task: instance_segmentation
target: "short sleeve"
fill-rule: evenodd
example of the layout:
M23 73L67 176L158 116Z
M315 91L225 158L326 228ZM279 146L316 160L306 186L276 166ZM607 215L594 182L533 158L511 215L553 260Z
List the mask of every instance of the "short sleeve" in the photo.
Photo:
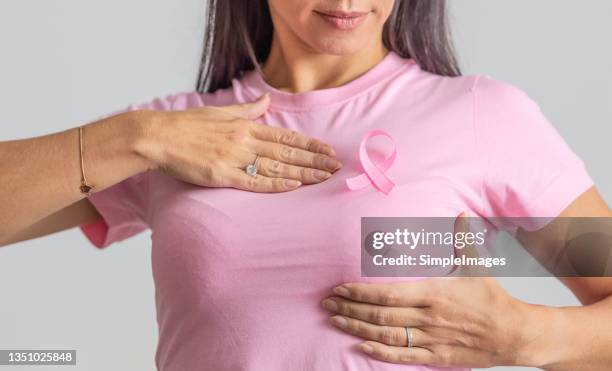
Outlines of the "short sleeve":
M482 196L485 215L496 217L512 217L520 223L524 223L513 217L524 218L525 223L530 218L549 218L556 217L580 195L594 185L582 160L570 147L547 119L536 102L522 90L512 84L496 80L484 75L477 75L473 87L475 128L479 152L484 169ZM513 226L529 229L528 225Z
M82 232L95 247L104 248L113 243L121 241L145 231L148 227L149 181L149 171L145 171L124 180L97 192L92 193L89 197L90 202L102 217L94 221L80 226ZM164 110L171 110L176 96L169 96L165 98L158 98L148 103L137 105L131 105L125 109L113 113L104 117L118 114L123 112L141 109Z

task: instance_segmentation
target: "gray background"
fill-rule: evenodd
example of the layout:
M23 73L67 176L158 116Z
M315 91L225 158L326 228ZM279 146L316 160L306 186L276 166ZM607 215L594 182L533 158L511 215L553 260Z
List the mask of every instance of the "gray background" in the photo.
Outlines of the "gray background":
M108 1L74 0L51 1L35 0L3 0L0 4L0 41L2 58L0 64L0 140L36 136L69 128L134 103L145 102L155 97L192 89L199 52L203 21L203 1L197 0L169 1L153 0ZM78 370L152 370L157 335L148 232L99 252L75 229L43 238L0 249L0 348L77 348ZM464 73L482 73L516 84L538 102L547 116L586 163L599 188L609 202L612 196L612 177L608 167L612 89L612 56L607 35L612 34L612 2L605 0L572 1L568 0L480 0L462 1L451 1L455 38ZM568 290L553 279L514 279L501 280L512 294L530 302L554 305L576 305L577 301Z

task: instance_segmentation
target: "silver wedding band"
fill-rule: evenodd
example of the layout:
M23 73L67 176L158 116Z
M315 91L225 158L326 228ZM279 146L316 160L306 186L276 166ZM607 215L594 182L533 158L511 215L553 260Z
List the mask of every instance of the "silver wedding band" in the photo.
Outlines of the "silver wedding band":
M413 335L412 328L407 326L405 328L407 339L407 347L409 347L409 348L413 346Z
M256 155L256 157L253 163L248 165L245 170L245 171L249 176L253 176L254 177L257 173L257 160L259 159L259 155Z

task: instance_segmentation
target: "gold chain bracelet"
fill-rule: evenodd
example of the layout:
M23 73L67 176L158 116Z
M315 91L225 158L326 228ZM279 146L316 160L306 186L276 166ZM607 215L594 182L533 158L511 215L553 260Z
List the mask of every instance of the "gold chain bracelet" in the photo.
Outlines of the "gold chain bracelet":
M94 186L88 183L85 177L84 167L83 152L83 146L82 141L83 133L82 135L83 129L82 125L78 128L79 132L79 155L80 159L81 179L80 192L84 194L88 197L93 193L91 192Z

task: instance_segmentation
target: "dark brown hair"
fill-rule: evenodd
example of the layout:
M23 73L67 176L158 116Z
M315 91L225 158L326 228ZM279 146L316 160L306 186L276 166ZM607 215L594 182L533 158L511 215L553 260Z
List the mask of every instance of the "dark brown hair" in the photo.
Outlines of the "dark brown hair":
M230 86L233 78L239 77L245 72L259 67L266 59L270 51L273 32L273 25L267 0L207 0L207 20L204 35L203 49L196 88L199 93L211 92ZM422 69L436 74L448 76L457 76L461 75L449 33L446 0L395 0L394 8L384 27L383 34L383 41L386 48L405 58L414 58Z

